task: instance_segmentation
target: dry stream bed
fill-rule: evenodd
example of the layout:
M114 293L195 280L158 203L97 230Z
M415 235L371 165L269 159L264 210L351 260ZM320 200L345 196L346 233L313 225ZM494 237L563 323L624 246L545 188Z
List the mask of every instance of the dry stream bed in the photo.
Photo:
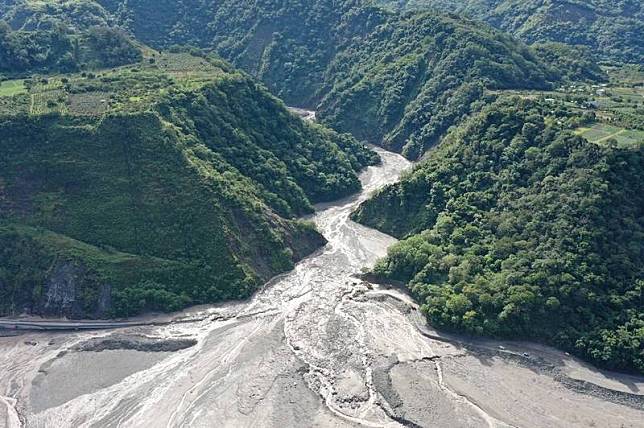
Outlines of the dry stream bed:
M179 315L181 321L168 324L130 327L114 331L39 333L0 338L0 427L280 427L303 426L335 427L356 426L381 427L644 427L644 379L599 371L553 349L532 344L467 339L438 333L426 325L416 306L404 293L358 280L356 274L383 256L395 239L349 221L350 212L373 191L396 180L410 164L400 156L379 150L384 163L362 173L363 193L332 204L320 205L313 219L330 244L297 265L296 269L271 281L249 301L194 308Z

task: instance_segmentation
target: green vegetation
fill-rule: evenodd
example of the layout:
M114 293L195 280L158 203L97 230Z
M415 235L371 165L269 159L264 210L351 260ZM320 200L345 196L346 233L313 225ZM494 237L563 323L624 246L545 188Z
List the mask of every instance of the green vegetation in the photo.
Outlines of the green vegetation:
M559 44L542 45L531 49L502 33L457 17L425 12L402 14L388 12L366 0L337 2L325 0L303 3L298 0L259 3L249 0L196 2L175 0L125 2L121 0L56 1L49 13L56 22L72 23L82 30L80 40L86 32L129 30L139 40L156 48L173 48L178 45L192 45L215 52L265 82L272 92L290 104L314 108L320 121L337 130L402 153L410 159L416 159L441 139L449 128L483 105L485 90L514 89L551 89L553 83L564 79L596 81L606 77L592 59L578 51L571 60L570 48ZM121 49L103 47L89 50L98 58L95 64L114 65L116 60L127 63L131 60ZM12 9L25 9L38 20L43 6L20 0ZM75 8L81 8L81 2L94 19L77 24ZM8 17L14 28L25 28L17 25ZM124 44L129 39L120 33Z
M536 53L546 64L552 65L552 72L558 75L561 80L572 82L604 82L608 80L607 74L599 65L596 57L589 47L581 46L572 46L560 43L552 42L534 44L533 47Z
M23 80L17 79L17 80L4 81L4 82L0 81L0 96L5 97L10 97L16 95L21 95L26 93L26 88L25 88Z
M422 10L431 9L462 14L484 21L529 43L556 42L587 47L598 53L603 60L642 64L644 57L644 44L641 39L644 32L644 9L641 1L633 0L488 0L374 0L376 4L399 10Z
M573 112L577 118L570 121L570 126L576 128L575 132L592 142L617 144L636 147L644 142L644 73L641 66L630 65L619 67L603 67L602 71L606 76L606 83L594 84L586 82L570 82L565 84L553 91L490 91L493 94L515 95L527 99L539 99L548 103L556 112Z
M70 72L82 69L102 68L134 63L142 59L142 52L124 32L112 25L106 12L93 1L68 1L59 0L51 2L28 1L0 2L0 75L26 75L37 71L45 73L58 72Z
M432 323L473 333L516 338L532 338L552 343L608 368L644 371L642 294L644 262L641 243L644 236L644 145L624 149L612 144L595 145L575 135L569 130L577 120L574 112L556 111L547 103L505 96L455 130L398 184L388 187L361 206L354 216L358 221L404 239L390 250L388 257L379 263L374 272L383 278L405 282Z
M613 126L600 123L596 123L589 127L581 127L576 130L576 133L591 142L596 143L615 143L622 146L631 146L636 147L644 144L644 131L638 130L630 130Z
M423 161L398 184L388 187L360 207L354 219L403 239L374 270L381 278L406 282L432 323L477 334L536 339L552 343L609 368L644 371L643 258L644 180L642 34L642 5L632 1L400 0L299 1L209 0L0 0L0 233L0 315L24 311L78 317L131 315L147 310L174 310L189 305L249 296L263 281L288 268L325 242L312 225L295 219L312 211L312 205L358 191L357 171L378 161L376 155L352 137L295 118L268 90L293 105L314 108L322 124ZM465 13L518 36L531 46L470 19L427 11L428 6ZM268 89L213 55L212 51L266 83ZM594 54L605 60L632 62L630 66L599 64Z
M438 141L450 127L479 106L485 89L532 88L547 89L565 73L544 64L535 51L507 36L484 25L474 25L468 20L428 13L398 15L373 6L370 1L313 1L257 2L249 0L192 2L179 0L125 2L121 0L99 0L104 7L117 16L121 25L128 28L141 40L157 48L170 47L175 44L190 44L214 51L264 81L271 91L290 104L315 108L321 121L339 130L399 152L414 160Z
M451 126L479 107L484 100L484 89L531 88L546 88L550 78L554 79L531 51L508 37L484 27L475 28L463 21L427 14L417 14L398 18L391 22L378 27L360 44L338 55L331 70L335 77L333 85L320 104L319 113L323 120L336 128L375 142L382 140L382 146L417 160L426 150L435 145Z
M25 102L0 102L0 239L0 314L9 314L27 309L37 313L79 317L132 315L145 310L173 310L192 304L246 297L272 275L292 268L293 264L325 242L309 223L295 220L295 216L312 212L312 203L343 197L359 189L358 170L377 161L376 155L352 138L303 121L290 114L282 103L249 77L217 59L180 54L157 54L155 61L100 72L52 76L45 79L28 79L23 83L30 93L11 97Z

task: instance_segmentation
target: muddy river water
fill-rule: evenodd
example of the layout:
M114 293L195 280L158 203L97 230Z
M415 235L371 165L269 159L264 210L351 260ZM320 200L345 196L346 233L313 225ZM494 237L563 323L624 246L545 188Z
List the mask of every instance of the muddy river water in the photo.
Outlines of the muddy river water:
M321 206L312 218L329 241L327 246L297 265L296 269L271 281L249 301L190 309L168 324L133 327L112 331L53 333L34 333L13 337L0 337L0 427L334 427L357 426L380 427L416 426L429 427L644 427L644 378L599 371L555 350L534 344L470 339L442 334L427 326L413 301L401 292L361 281L356 275L384 255L395 239L349 221L350 212L373 191L397 180L410 163L398 155L379 150L383 163L362 173L363 193L342 201Z

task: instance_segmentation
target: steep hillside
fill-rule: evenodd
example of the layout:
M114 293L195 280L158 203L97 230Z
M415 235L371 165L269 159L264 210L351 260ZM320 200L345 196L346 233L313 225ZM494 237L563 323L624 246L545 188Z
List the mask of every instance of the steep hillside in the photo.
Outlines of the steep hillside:
M12 75L20 74L27 75L34 72L71 72L83 69L90 69L116 66L138 62L142 57L141 50L137 43L115 25L113 17L98 4L90 1L62 0L43 2L12 0L2 0L0 4L0 78L3 74Z
M42 314L78 317L130 315L146 310L174 310L188 305L245 297L273 275L284 271L325 242L312 226L293 218L312 211L312 203L342 197L360 189L356 171L377 161L376 155L349 137L303 121L291 115L280 102L248 76L234 70L219 60L182 54L164 54L136 66L104 71L100 74L49 77L46 81L25 81L23 91L0 98L0 242L0 315L27 311Z
M431 8L446 12L464 14L483 21L510 33L531 44L537 42L558 42L589 47L605 60L613 60L640 64L644 59L644 43L641 38L644 33L644 10L642 2L637 0L444 0L374 0L378 4L397 9L412 10L421 10Z
M358 221L403 239L375 269L377 276L406 283L433 324L477 334L537 339L552 343L606 367L644 371L641 345L644 341L644 322L642 310L644 215L644 145L622 148L615 143L593 144L563 129L578 120L537 102L512 98L494 103L454 132L400 183L389 187L361 206L354 216Z
M546 88L561 77L541 61L533 51L513 39L487 27L462 19L429 13L421 13L401 16L373 6L366 0L343 1L319 0L312 2L237 1L135 0L100 0L101 4L112 13L142 41L156 47L168 47L174 44L191 44L212 50L264 81L271 91L289 103L316 108L319 119L341 131L350 131L356 136L401 152L413 160L437 142L449 127L476 108L485 88Z

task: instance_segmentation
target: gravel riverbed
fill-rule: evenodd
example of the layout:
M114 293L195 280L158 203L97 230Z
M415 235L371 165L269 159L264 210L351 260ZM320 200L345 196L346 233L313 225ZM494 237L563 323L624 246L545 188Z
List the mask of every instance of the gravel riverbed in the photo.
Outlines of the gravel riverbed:
M409 164L403 157L377 149L384 162L362 173L363 193L332 204L320 205L313 219L330 244L297 265L296 269L271 281L249 301L196 308L180 314L181 322L93 332L37 333L0 338L0 426L53 427L345 427L358 426L381 427L644 427L644 378L602 372L556 350L535 344L462 338L443 334L428 327L414 302L401 292L357 278L362 269L373 266L395 239L349 221L349 215L371 192L397 180Z

